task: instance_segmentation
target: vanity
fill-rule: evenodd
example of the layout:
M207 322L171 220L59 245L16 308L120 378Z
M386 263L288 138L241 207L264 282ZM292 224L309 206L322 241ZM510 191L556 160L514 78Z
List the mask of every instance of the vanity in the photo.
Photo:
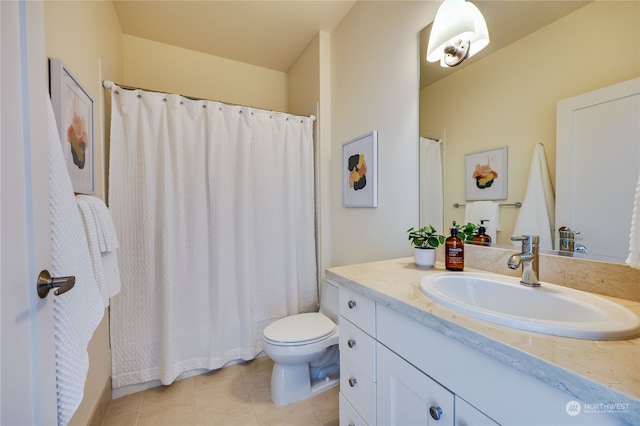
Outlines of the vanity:
M330 268L324 278L340 286L340 342L341 364L340 425L405 425L414 424L479 425L610 425L640 423L640 339L600 341L552 336L495 324L450 310L426 297L420 290L420 280L427 275L446 272L441 261L432 269L417 269L412 257ZM639 314L640 302L605 296ZM466 272L483 272L465 267Z

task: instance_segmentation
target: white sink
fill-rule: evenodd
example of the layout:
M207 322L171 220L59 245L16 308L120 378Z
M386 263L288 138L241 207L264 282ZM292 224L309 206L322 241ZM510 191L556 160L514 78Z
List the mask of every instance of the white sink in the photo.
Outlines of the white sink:
M420 282L421 291L428 297L438 303L456 311L499 324L521 329L547 334L584 339L603 340L626 339L640 336L640 317L629 309L598 296L581 291L548 283L542 282L540 287L533 288L520 285L519 278L487 273L452 272L427 275Z

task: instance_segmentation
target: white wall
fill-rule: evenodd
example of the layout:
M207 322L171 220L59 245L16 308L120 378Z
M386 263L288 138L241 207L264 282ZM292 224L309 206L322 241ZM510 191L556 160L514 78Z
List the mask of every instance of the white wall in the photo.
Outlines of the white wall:
M124 84L142 88L255 107L279 111L287 111L288 105L287 87L289 78L285 73L232 60L123 34L123 42Z
M439 2L421 2L399 1L371 2L358 2L331 35L331 164L326 170L331 190L331 257L333 266L410 255L411 249L405 232L409 227L418 225L418 134L419 112L419 31L433 21ZM378 130L378 208L342 208L341 156L342 143L373 130Z

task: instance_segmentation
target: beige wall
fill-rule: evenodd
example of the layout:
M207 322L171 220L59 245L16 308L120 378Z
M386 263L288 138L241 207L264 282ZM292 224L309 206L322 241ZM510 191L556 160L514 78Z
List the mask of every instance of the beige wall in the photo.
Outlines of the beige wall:
M331 164L325 173L330 173L331 197L331 236L332 266L410 255L411 251L405 232L409 227L418 225L418 163L419 41L418 32L434 19L439 2L357 2L346 17L331 34ZM342 206L341 157L342 143L373 130L378 130L378 208L346 208Z
M104 143L106 130L104 124L104 96L109 94L102 89L101 80L108 79L117 81L123 78L121 29L111 2L86 2L45 1L46 56L59 58L80 81L93 98L94 102L96 196L105 199L105 166ZM72 419L71 425L87 425L95 409L103 408L99 404L103 392L110 382L111 371L107 311L96 331L88 348L90 364L82 403Z
M249 106L278 111L287 111L288 105L287 86L289 82L285 73L168 45L128 35L123 35L124 49L124 79L121 84L148 89Z
M543 142L552 179L555 186L556 104L559 100L640 76L640 1L597 1L538 31L494 53L422 90L421 95L421 135L444 138L445 212L445 223L464 220L464 209L454 209L451 204L464 202L463 166L465 153L507 145L509 150L508 183L508 203L523 201L534 145ZM501 207L500 220L501 230L498 234L498 243L508 243L517 217L517 209Z

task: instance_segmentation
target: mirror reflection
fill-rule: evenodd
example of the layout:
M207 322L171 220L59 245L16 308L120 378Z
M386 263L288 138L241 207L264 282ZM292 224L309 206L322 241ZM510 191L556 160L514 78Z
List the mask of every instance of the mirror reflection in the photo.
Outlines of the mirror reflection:
M488 1L476 0L475 4L485 17L488 25L491 43L485 50L454 68L443 68L424 60L430 26L421 32L420 137L440 140L443 169L442 228L437 229L445 233L453 220L463 223L466 209L452 207L456 203L465 205L465 154L508 146L508 181L506 198L495 201L507 205L499 208L499 220L495 245L513 245L510 241L519 211L511 205L524 200L534 148L542 143L552 185L556 189L556 167L558 160L556 154L556 110L558 101L638 77L640 73L640 2L614 1L577 2L573 1ZM590 203L606 205L611 186L604 180L592 189ZM609 230L613 225L605 210L592 226ZM575 245L599 245L597 241L588 243L578 234L575 239ZM628 221L616 231L628 234L630 226ZM616 170L616 164L601 164L601 170ZM554 223L556 249L559 227L569 224ZM421 188L421 210L425 210L423 199L426 192ZM629 204L634 200L632 191L629 195ZM421 160L421 179L425 169ZM624 240L624 235L615 238Z

